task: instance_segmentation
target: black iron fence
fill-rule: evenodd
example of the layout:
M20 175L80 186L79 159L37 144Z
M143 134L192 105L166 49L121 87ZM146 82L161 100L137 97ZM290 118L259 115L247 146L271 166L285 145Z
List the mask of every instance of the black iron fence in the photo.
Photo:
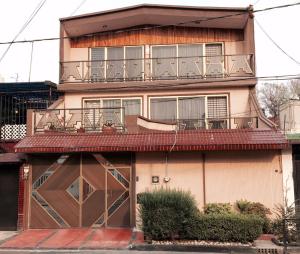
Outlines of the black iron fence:
M60 93L49 90L42 91L26 91L10 92L0 93L0 141L15 140L19 140L26 136L27 109L44 109L50 106L54 101L58 99Z
M131 81L164 80L187 79L204 79L215 78L238 77L249 77L254 76L254 56L250 54L248 55L231 55L209 56L168 57L162 58L147 58L107 60L95 61L77 61L61 62L61 72L60 83L77 82L98 82Z

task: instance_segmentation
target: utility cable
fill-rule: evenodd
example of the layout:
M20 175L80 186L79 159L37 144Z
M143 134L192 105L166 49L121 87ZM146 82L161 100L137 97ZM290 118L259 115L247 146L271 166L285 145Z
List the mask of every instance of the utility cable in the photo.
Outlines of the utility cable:
M256 18L255 21L258 26L261 30L268 38L277 48L289 58L297 64L300 65L300 62L298 61L284 50L279 44L275 42L275 41L267 32L258 21Z
M115 87L111 87L93 88L85 88L86 91L92 91L101 89L101 91L112 91L122 89L131 89L133 90L137 88L145 89L152 88L161 88L180 87L192 85L197 84L201 84L202 82L200 81L190 82L183 81L182 83L171 83L175 81L170 79L170 83L155 84L146 84L133 86L131 87L127 85ZM203 82L203 83L208 84L213 83L219 83L237 81L258 80L265 81L273 81L280 80L284 81L289 80L296 80L300 79L300 72L299 74L285 75L270 76L252 77L237 77L233 79L225 80L227 79L209 80ZM63 84L67 84L69 83L65 83ZM75 83L70 82L73 84Z
M34 18L37 14L41 8L42 8L46 1L47 0L42 0L36 7L28 19L24 24L19 31L15 36L11 42L10 42L6 44L10 44L9 45L2 55L0 59L0 64L8 52L13 43L15 43L15 41L18 37L26 28Z
M158 28L175 26L198 22L205 22L219 19L223 19L236 16L245 15L246 11L242 13L237 13L229 15L219 16L210 18L193 20L189 21L171 24L163 25L152 26L148 27L140 28L125 29L118 31L114 31L115 34L134 31L148 30ZM35 39L29 40L25 40L6 42L0 42L0 45L2 45L14 43L27 43L35 41L33 42L49 41L63 39L73 39L81 37L89 37L97 35L103 35L111 32L96 32L98 33L93 33L85 34L78 36L53 37L47 38ZM285 8L300 5L300 2L297 2L293 4L283 5L271 7L251 11L252 13L256 13L270 11L272 10Z
M73 16L83 5L87 0L85 0L81 1L81 2L74 10L70 15L71 16Z

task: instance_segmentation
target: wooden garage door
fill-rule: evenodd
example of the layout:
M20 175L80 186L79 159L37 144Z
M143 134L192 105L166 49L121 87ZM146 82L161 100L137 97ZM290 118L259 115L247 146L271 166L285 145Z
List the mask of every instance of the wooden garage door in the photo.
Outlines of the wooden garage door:
M48 160L47 166L43 158L33 159L32 182L31 214L30 225L31 228L56 228L79 227L100 227L104 226L113 227L130 227L130 189L131 169L130 165L120 167L113 164L100 154L77 154L73 155L64 155Z

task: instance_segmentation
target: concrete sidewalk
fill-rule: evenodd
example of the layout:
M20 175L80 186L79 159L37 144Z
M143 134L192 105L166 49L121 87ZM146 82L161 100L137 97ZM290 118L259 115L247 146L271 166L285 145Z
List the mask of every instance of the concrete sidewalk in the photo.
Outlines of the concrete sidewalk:
M79 229L50 229L26 230L4 241L0 245L0 250L30 250L28 249L37 250L49 249L66 250L103 249L127 249L132 244L136 242L143 242L142 236L140 236L138 232L134 232L130 229L108 229L104 228L98 229Z

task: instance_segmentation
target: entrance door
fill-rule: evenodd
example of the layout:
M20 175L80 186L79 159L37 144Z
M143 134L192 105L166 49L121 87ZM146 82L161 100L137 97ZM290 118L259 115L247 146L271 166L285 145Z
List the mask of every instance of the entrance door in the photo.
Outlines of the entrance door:
M17 230L18 203L18 194L19 170L19 166L15 164L2 164L0 167L0 230Z
M30 222L31 228L55 228L78 227L130 227L130 187L131 169L130 165L120 167L113 164L100 154L79 154L75 155L61 155L41 170L41 161L37 162L33 161L31 218Z

